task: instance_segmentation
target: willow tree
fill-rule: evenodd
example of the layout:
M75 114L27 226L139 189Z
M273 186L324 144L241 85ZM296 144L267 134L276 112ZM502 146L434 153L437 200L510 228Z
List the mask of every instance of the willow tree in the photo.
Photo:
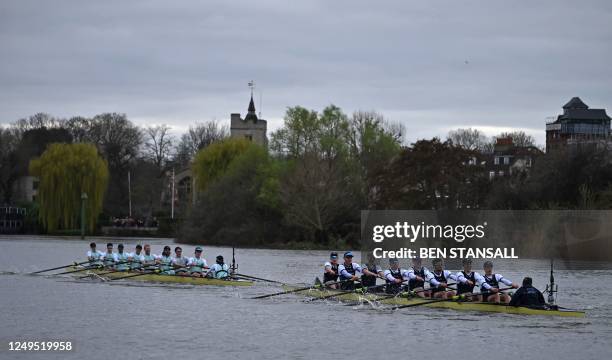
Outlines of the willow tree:
M232 162L252 147L259 146L250 141L245 139L230 138L220 142L214 143L207 147L199 151L196 155L192 164L192 170L196 178L196 185L199 191L203 191L212 183L224 175Z
M29 168L32 175L39 178L38 198L40 219L44 227L49 231L54 231L58 229L73 229L78 228L81 208L81 194L84 193L88 196L85 205L86 222L89 231L93 232L97 218L102 210L103 199L108 183L109 174L107 162L99 155L94 145L82 143L74 144L66 144L56 143L49 146L39 158L31 160Z

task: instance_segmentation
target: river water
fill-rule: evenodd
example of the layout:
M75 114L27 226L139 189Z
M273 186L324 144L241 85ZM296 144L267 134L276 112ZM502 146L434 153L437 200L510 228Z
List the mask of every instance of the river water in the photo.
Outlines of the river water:
M612 349L612 272L586 263L581 270L557 270L555 276L559 286L558 304L569 308L586 309L587 318L569 318L479 313L417 307L394 311L375 309L370 306L344 306L335 301L304 303L300 297L292 295L252 301L252 296L281 291L278 286L260 284L243 288L146 284L137 282L103 282L91 280L75 280L68 276L31 276L28 272L83 260L89 241L48 238L0 236L0 359L109 359L206 358L245 359L328 359L332 358L371 359L413 358L436 359L521 359L609 359ZM321 268L328 255L327 251L236 249L239 272L289 283L308 283L321 274ZM517 282L525 275L533 276L536 287L543 289L548 279L548 261L520 260L495 266L497 271ZM74 348L72 352L8 352L8 341L34 341L59 340L72 341ZM220 254L231 260L231 248L204 247L204 255L210 264ZM170 240L149 241L157 254ZM125 240L126 248L132 250L136 240ZM194 246L182 246L186 255L192 254ZM103 250L106 239L97 239L99 248Z

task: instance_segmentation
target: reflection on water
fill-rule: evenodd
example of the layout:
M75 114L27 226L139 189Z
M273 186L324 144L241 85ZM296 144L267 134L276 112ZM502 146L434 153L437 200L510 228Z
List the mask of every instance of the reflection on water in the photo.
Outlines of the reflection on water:
M499 359L534 358L585 359L606 358L612 350L610 343L612 336L612 270L590 270L588 265L581 270L557 270L555 277L559 285L558 303L569 308L588 309L588 316L583 319L476 313L417 307L395 311L367 304L346 306L333 300L304 303L301 297L292 295L252 301L253 296L280 291L279 286L263 284L248 288L215 287L174 284L163 285L140 282L106 282L88 279L76 280L70 277L28 276L27 272L69 263L84 257L88 242L21 238L17 241L4 238L0 243L0 306L2 310L1 340L69 339L75 342L75 351L70 354L44 354L44 358L73 358L106 359L129 354L139 354L136 358L182 357L190 355L244 359L328 358L332 357L381 358L416 356L439 358L430 352L437 347L443 347L442 357L492 357ZM294 251L251 249L237 249L239 272L290 283L308 283L321 274L321 268L328 255L328 251ZM544 288L549 276L547 260L496 261L497 270L517 282L527 275L533 276L536 287ZM220 254L230 261L232 248L204 247L204 255L210 263ZM31 358L31 354L1 352L0 358ZM167 240L151 241L155 253L159 251ZM193 246L183 246L185 254L193 253ZM135 241L125 240L126 247L131 250Z

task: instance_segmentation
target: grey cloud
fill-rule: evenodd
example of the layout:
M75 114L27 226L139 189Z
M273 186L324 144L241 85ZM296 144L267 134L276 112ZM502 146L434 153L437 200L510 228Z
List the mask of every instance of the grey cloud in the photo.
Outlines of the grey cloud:
M131 1L84 2L80 1L6 1L0 2L0 122L8 122L42 110L59 116L90 115L105 111L125 112L136 123L157 122L184 128L196 120L227 120L230 112L245 111L248 99L247 81L254 79L263 95L263 112L272 127L279 126L286 106L298 105L319 109L333 102L347 111L375 109L406 125L409 141L421 136L445 135L447 129L460 126L481 126L490 129L514 127L528 129L542 142L545 118L560 112L560 108L571 96L580 96L593 107L612 107L611 27L612 3L604 0L583 2L567 1L515 2L501 1L399 1L376 3L365 1L209 1L205 2Z

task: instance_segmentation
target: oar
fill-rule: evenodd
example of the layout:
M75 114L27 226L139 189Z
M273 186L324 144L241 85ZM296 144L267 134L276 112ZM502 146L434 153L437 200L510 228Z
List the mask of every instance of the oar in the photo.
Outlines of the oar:
M126 276L114 278L111 278L110 281L112 281L124 279L131 278L144 275L153 274L161 272L162 271L158 269L154 269L156 270L143 272L141 273L131 274Z
M96 275L100 276L105 275L116 272L118 272L114 270L109 270L111 271L106 271L95 274ZM154 267L158 265L156 264L148 264L144 265L139 268L140 269L148 270L143 268L150 267ZM90 275L84 275L86 276L81 276L77 279L84 279L90 277ZM118 263L114 265L122 264L123 263ZM129 269L132 270L134 269ZM81 269L80 271L82 271Z
M256 280L273 283L284 285L284 283L278 281L261 278L243 274L239 274L237 273L233 276L243 277L243 278Z
M404 293L408 293L408 295L413 294L415 294L431 290L431 288L427 288L429 289L423 289L415 291L401 292L399 292L395 294L391 294L378 297L374 299L371 300L376 301L377 301L395 297L400 296ZM456 285L455 283L447 284L447 288L451 286ZM402 284L406 282L405 280ZM454 290L456 289L450 288ZM409 281L411 280L406 280Z
M37 274L50 271L57 270L73 266L77 266L85 264L90 262L89 260L87 261L81 262L79 263L75 262L72 264L67 265L53 268L42 270L30 273L31 274Z
M90 267L85 267L81 269L74 270L58 273L53 275L60 275L73 273L80 272L93 269L99 268L103 268L105 266L103 265L98 265ZM129 261L122 261L124 262L119 262L115 264L113 264L113 266L127 263Z
M466 294L458 295L454 296L449 299L437 299L429 301L426 301L418 303L402 305L391 308L393 310L405 308L418 306L430 304L439 302L450 301L455 301L467 298L472 298L470 297L481 295L480 293L468 293L470 294ZM508 288L499 289L498 292L513 289L512 287L508 287Z
M353 281L349 279L350 280L339 281L326 284L317 284L306 287L289 290L277 293L269 294L253 297L250 299L259 299L271 297L281 295L293 293L308 290L319 288L328 287L332 285L343 283L349 281Z
M350 294L363 290L354 289L356 290L347 290L339 292L329 295L321 297L317 297L306 300L306 302L312 302L314 301L327 299L331 298L348 294ZM359 279L354 281L359 284L360 283ZM381 287L379 286L373 286L376 287ZM366 288L366 292L367 290L369 288ZM347 281L349 280L344 280Z

